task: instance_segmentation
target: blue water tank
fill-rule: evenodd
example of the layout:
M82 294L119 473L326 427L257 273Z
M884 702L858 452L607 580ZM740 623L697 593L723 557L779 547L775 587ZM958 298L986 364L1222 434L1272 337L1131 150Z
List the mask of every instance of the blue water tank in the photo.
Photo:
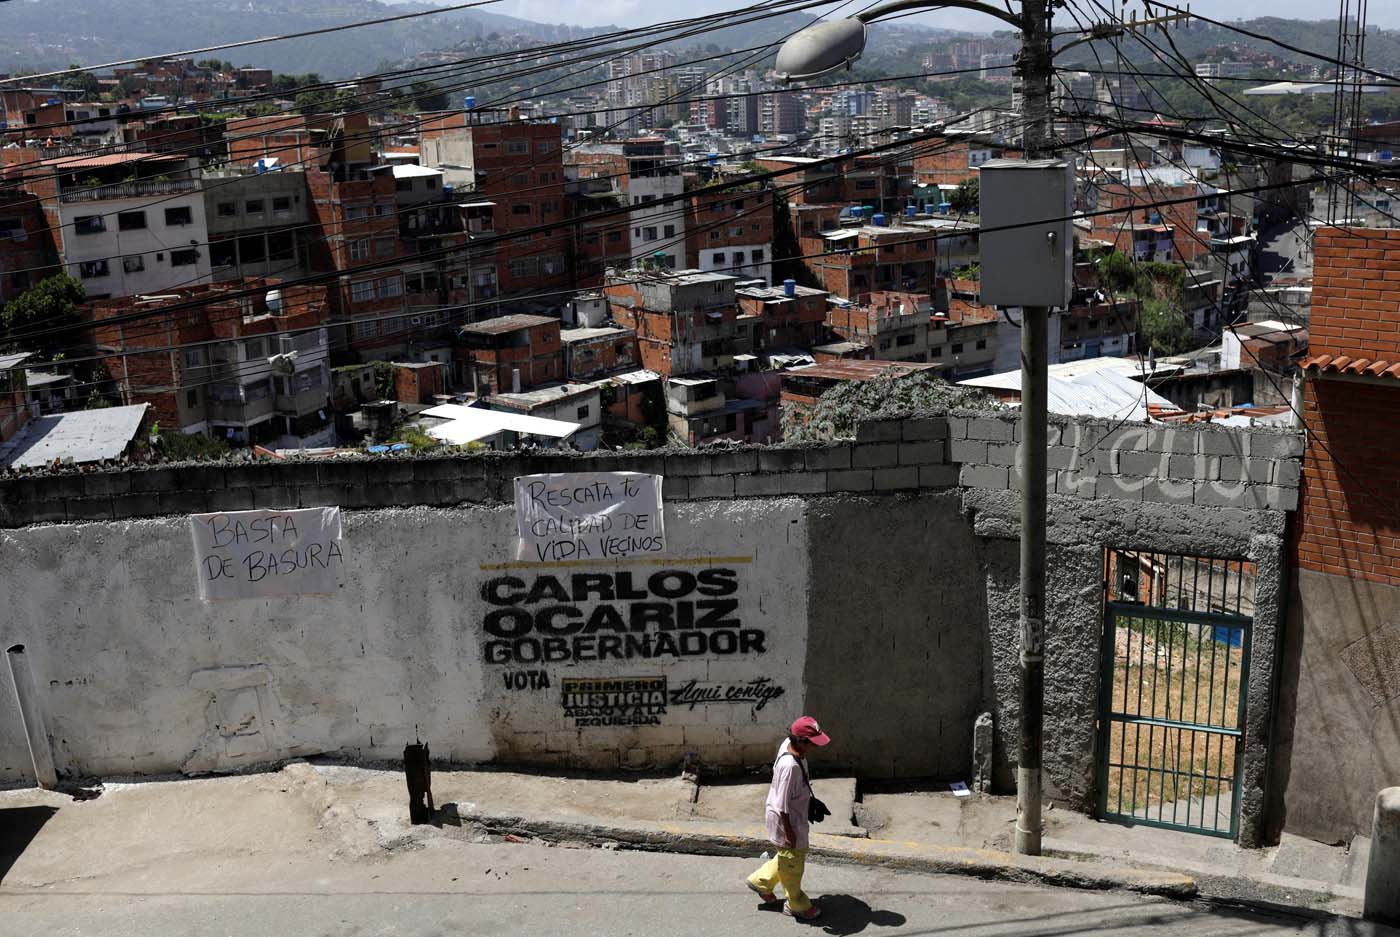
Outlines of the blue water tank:
M906 217L913 217L917 214L918 210L916 205L907 205L905 209L905 213Z
M473 110L475 106L476 102L475 96L468 95L463 98L463 106L465 110Z
M793 279L785 279L783 282L783 287L784 295L788 297L796 297L796 281Z
M941 214L948 214L951 209L951 202L939 202L938 209Z
M878 213L873 216L872 221L873 225L880 227L886 226L886 216L882 213Z

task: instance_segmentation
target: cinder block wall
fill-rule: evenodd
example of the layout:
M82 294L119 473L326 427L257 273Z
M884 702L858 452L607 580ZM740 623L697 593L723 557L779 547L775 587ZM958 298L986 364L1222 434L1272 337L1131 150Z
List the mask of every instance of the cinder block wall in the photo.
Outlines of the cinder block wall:
M57 761L69 773L223 770L328 750L365 758L394 758L408 734L421 733L443 758L611 770L674 767L686 750L729 768L767 764L783 725L804 710L816 713L836 735L830 765L871 776L966 776L975 715L989 710L996 716L997 777L1005 790L1013 777L1017 711L1017 425L1014 413L958 413L863 422L855 440L816 445L646 453L360 457L304 462L193 465L43 475L0 481L0 599L10 611L0 638L28 641L52 710ZM1260 568L1248 719L1266 727L1271 714L1284 518L1295 504L1300 434L1285 430L1118 426L1106 421L1056 420L1052 429L1047 660L1047 787L1059 803L1091 810L1103 548L1113 546L1252 559ZM482 660L482 585L490 567L512 559L512 479L524 473L615 470L663 474L670 556L683 566L741 557L740 617L766 636L762 654L504 668ZM194 598L184 515L201 511L325 506L344 507L354 566L341 595L203 605ZM664 678L668 687L763 684L784 691L763 708L719 704L671 705L656 725L584 727L562 718L561 680L619 675ZM1247 740L1243 840L1255 839L1269 732L1257 731ZM23 778L27 756L8 688L0 688L0 781ZM239 706L256 708L265 733L231 747L219 726Z
M970 413L862 422L855 440L803 446L754 446L678 452L519 455L488 452L445 456L351 457L304 461L200 464L90 472L66 471L0 480L0 526L14 528L45 522L79 522L259 508L339 506L345 509L513 503L513 477L524 474L579 471L637 471L664 475L664 497L669 501L841 494L877 494L950 489L1019 490L1019 427L1014 413L988 414ZM1047 484L1052 493L1079 498L1287 511L1296 509L1302 434L1292 430L1220 428L1206 424L1121 426L1106 420L1052 420Z

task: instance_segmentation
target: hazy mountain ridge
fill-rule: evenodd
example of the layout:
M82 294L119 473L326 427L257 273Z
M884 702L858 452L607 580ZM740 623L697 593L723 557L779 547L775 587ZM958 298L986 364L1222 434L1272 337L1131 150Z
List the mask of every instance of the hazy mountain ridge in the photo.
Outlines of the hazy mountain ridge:
M91 64L385 17L431 8L430 4L363 0L144 0L136 4L107 0L25 0L0 5L0 24L8 39L0 51L0 72L58 69L73 63ZM526 44L558 42L613 31L621 27L587 27L533 22L479 8L219 52L217 57L287 73L318 72L333 79L371 72L385 63L407 62L469 44L479 53L483 44L500 43L502 51ZM803 12L789 14L700 34L665 44L679 50L694 47L747 48L783 38L814 19ZM877 26L875 36L883 42L930 42L960 34L903 22Z

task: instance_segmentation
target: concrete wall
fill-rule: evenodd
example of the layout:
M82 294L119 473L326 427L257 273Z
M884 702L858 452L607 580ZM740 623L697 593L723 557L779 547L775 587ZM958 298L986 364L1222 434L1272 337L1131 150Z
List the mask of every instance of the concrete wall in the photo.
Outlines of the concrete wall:
M869 776L967 776L974 717L986 709L997 715L997 782L1011 787L1017 712L1017 505L1014 418L1002 414L864 422L854 443L658 454L500 455L195 466L0 481L0 600L10 611L0 639L26 642L47 705L57 765L66 774L220 770L321 751L390 759L415 735L447 759L600 768L674 766L688 750L717 766L765 765L785 724L802 711L815 713L835 736L830 762ZM1058 804L1092 810L1104 547L1111 546L1248 558L1259 566L1244 775L1242 842L1258 842L1269 732L1273 690L1274 646L1283 587L1280 560L1297 435L1274 430L1125 429L1092 420L1054 426L1047 655L1047 789ZM336 596L201 604L195 597L186 513L330 504L344 507L348 566ZM516 474L575 470L635 470L664 474L668 547L664 556L583 566L516 562L510 499ZM27 755L5 685L0 703L0 781L27 777Z
M1376 792L1400 783L1400 586L1299 568L1293 579L1282 658L1271 820L1273 827L1327 842L1346 842L1358 833L1369 837Z

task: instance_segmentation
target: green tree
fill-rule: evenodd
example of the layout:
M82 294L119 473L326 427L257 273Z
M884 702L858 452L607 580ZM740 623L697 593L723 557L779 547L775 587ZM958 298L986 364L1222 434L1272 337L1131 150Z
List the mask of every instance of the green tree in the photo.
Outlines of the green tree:
M774 189L771 196L773 237L773 275L775 283L789 278L804 286L820 288L820 283L805 264L799 259L802 255L800 244L793 227L786 194Z
M53 333L31 339L25 337L35 332L55 329L64 330L77 326L82 318L78 308L85 298L85 290L80 282L67 274L59 274L44 279L29 290L7 303L1 314L6 343L31 348L41 345L62 346L68 337L64 332Z
M1158 298L1149 298L1141 302L1138 315L1139 346L1151 349L1158 355L1173 355L1188 351L1192 347L1193 331L1180 308L1170 301Z
M101 93L102 88L97 78L91 73L85 70L70 73L61 77L58 82L58 86L65 89L81 90L86 96L95 97ZM70 63L69 68L78 68L77 63Z
M174 461L183 461L197 459L219 459L229 454L229 447L223 439L213 438L197 433L188 434L175 430L156 430L158 451L164 458Z
M980 210L980 179L975 178L960 183L949 199L952 210L959 214L978 214Z
M431 82L419 81L410 84L410 91L415 109L423 111L446 110L449 105L449 95Z

